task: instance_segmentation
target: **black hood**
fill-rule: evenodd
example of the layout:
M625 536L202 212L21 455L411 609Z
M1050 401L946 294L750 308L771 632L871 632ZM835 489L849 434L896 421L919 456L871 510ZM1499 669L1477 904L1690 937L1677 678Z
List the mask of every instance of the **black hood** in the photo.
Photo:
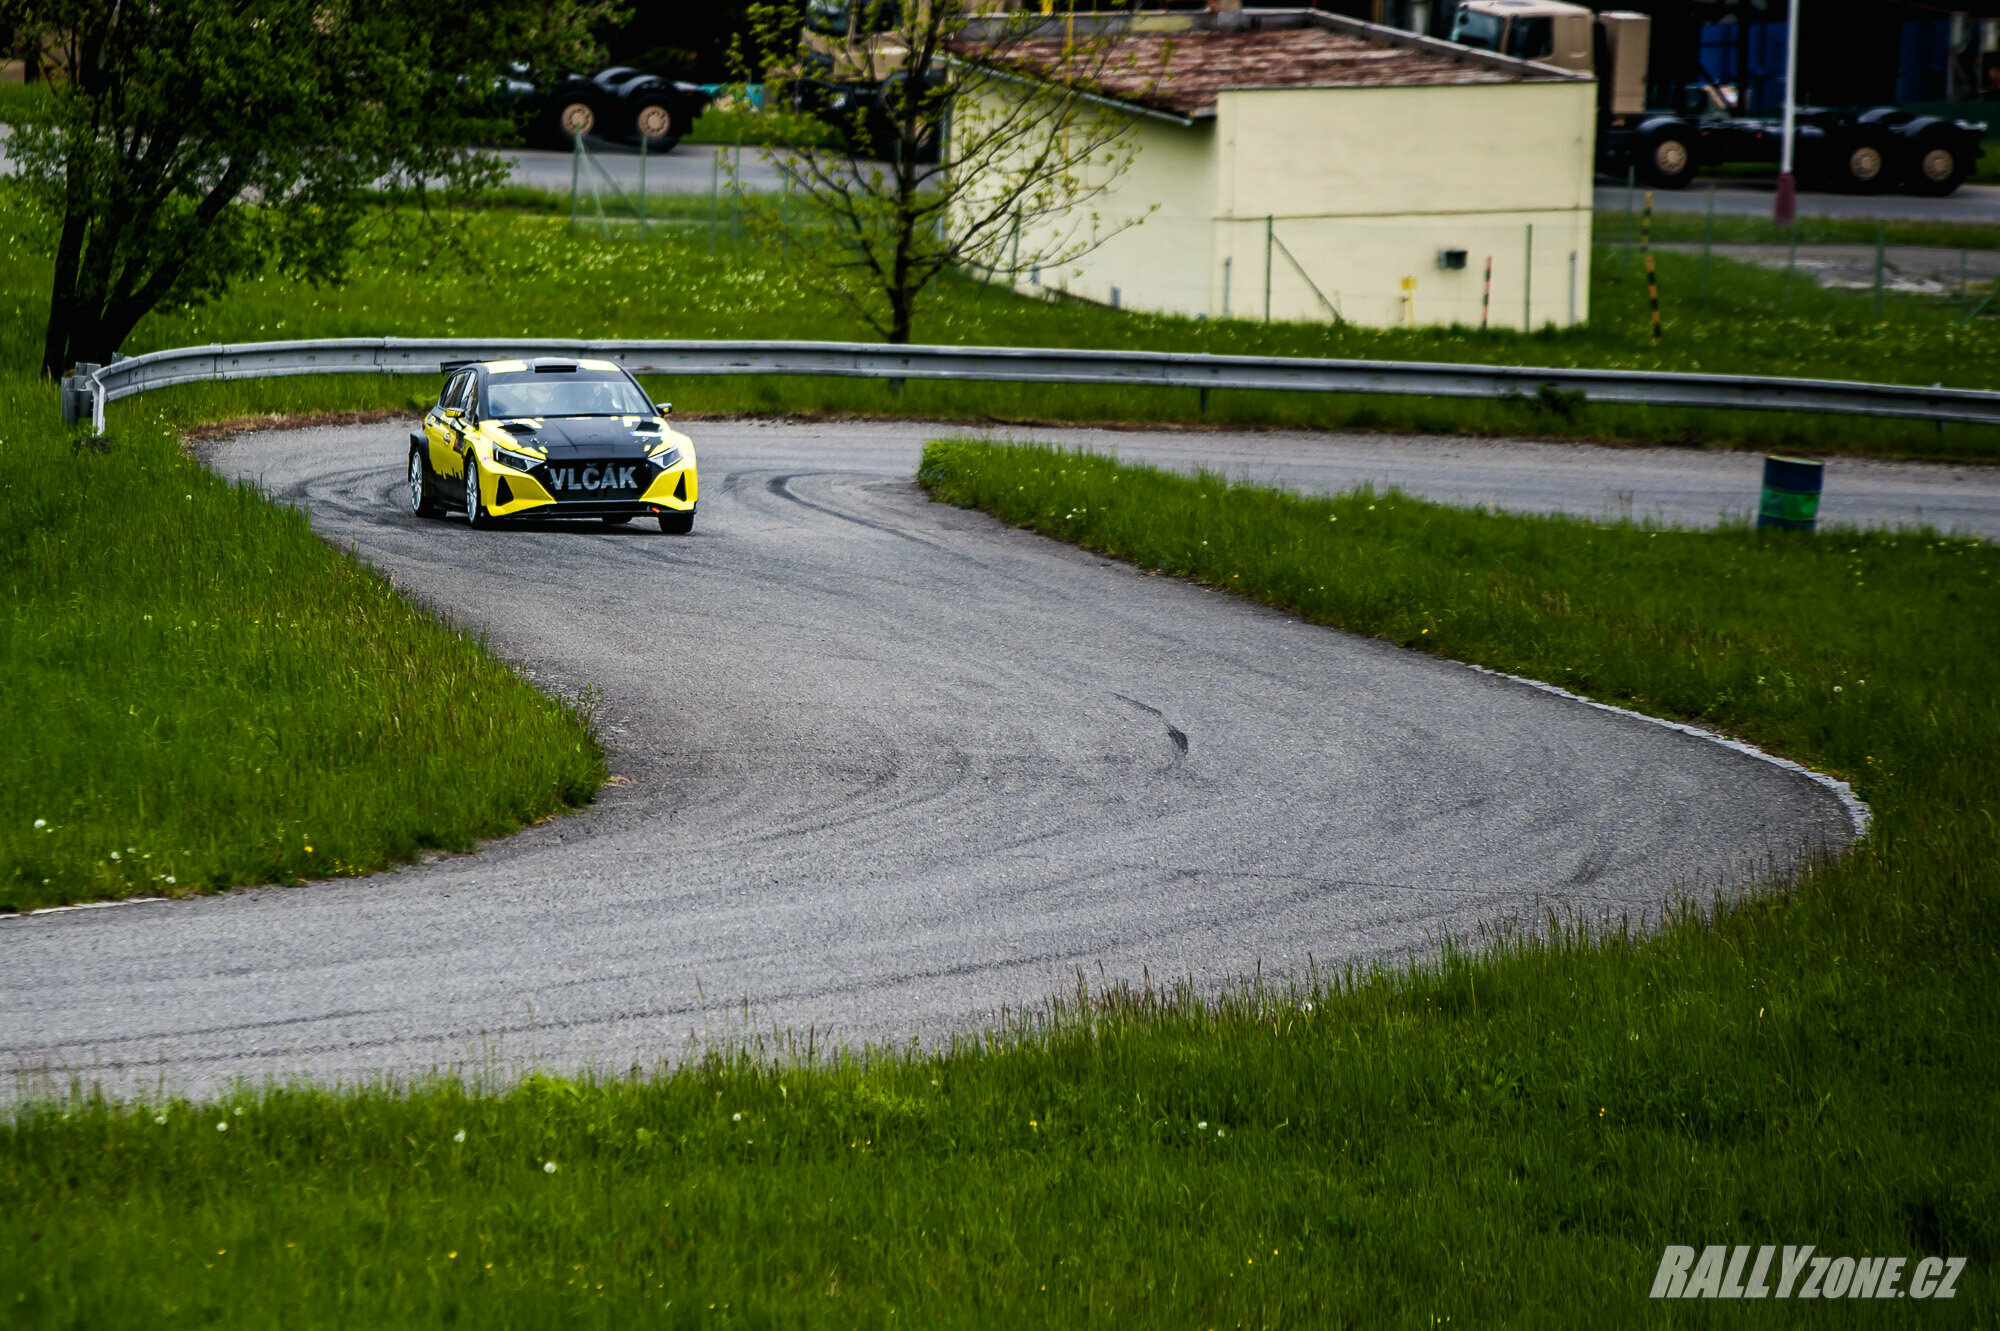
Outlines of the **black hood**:
M656 429L636 431L625 422L631 418L605 417L550 418L531 436L521 436L544 448L550 461L583 458L642 458L665 438L664 432Z

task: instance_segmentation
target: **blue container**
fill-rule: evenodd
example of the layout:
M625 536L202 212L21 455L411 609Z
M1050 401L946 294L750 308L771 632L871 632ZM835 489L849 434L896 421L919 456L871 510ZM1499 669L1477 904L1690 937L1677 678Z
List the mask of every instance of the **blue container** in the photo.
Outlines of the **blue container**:
M1770 455L1765 462L1757 527L1812 532L1815 528L1824 475L1824 465L1821 461Z

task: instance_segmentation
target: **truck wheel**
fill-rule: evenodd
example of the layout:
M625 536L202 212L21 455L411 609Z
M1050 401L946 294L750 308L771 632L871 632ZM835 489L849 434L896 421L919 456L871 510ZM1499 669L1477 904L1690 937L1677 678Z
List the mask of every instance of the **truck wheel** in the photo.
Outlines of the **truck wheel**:
M677 125L671 108L664 99L647 98L640 101L634 109L632 120L635 137L643 139L649 152L660 153L671 151L683 137L684 131Z
M1648 137L1639 156L1638 173L1641 179L1659 188L1680 189L1692 182L1698 170L1698 162L1691 136L1680 127L1664 127Z
M1848 140L1841 148L1834 164L1835 181L1838 188L1850 193L1871 194L1880 192L1892 184L1891 149L1888 143L1873 136Z
M1932 137L1921 137L1910 148L1910 168L1907 174L1906 188L1910 193L1922 196L1939 197L1950 195L1962 184L1972 166L1967 154L1942 136Z
M581 96L570 96L558 102L554 110L554 117L560 139L565 145L578 136L593 134L597 130L598 118L596 110L588 98Z

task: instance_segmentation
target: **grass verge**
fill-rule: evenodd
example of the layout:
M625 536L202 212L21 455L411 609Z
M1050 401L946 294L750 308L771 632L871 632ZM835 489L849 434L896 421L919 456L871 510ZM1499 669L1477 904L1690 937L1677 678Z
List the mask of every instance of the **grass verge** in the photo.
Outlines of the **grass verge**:
M442 626L379 576L313 536L302 512L273 505L251 487L227 483L183 454L169 425L126 419L101 451L58 427L54 389L15 378L1 380L0 499L0 732L0 788L9 792L0 826L0 910L373 871L431 848L459 849L592 798L604 768L584 713L541 694L469 637Z
M631 1325L1222 1326L1653 1325L1796 1320L1794 1304L1683 1307L1646 1300L1663 1244L1816 1244L1821 1253L1969 1256L1954 1303L1925 1308L1925 1321L1976 1326L1995 1316L2000 1187L1996 828L1991 812L2000 719L1993 683L2000 551L1914 532L1775 540L1748 530L1681 532L1453 510L1386 493L1307 499L1053 451L943 442L928 450L920 479L937 498L1399 642L1560 682L1598 697L1727 728L1854 779L1879 816L1871 839L1786 892L1677 916L1655 934L1557 929L1418 971L1333 977L1301 992L1244 991L1213 1004L1174 995L1101 994L997 1043L831 1064L743 1057L609 1083L540 1078L490 1096L453 1083L343 1093L297 1086L149 1107L78 1101L26 1110L0 1132L0 1293L20 1326L198 1321L216 1325ZM1852 1302L1809 1310L1843 1325L1909 1324L1914 1303Z

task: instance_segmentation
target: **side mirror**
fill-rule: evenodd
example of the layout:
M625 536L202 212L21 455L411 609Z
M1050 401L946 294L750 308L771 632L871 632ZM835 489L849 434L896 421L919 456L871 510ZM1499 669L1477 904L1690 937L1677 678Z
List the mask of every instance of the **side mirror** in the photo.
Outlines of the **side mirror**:
M654 403L657 413L664 417L671 415L672 409L672 403Z
M461 409L454 407L443 408L441 415L448 419L457 419L461 417L462 413Z

